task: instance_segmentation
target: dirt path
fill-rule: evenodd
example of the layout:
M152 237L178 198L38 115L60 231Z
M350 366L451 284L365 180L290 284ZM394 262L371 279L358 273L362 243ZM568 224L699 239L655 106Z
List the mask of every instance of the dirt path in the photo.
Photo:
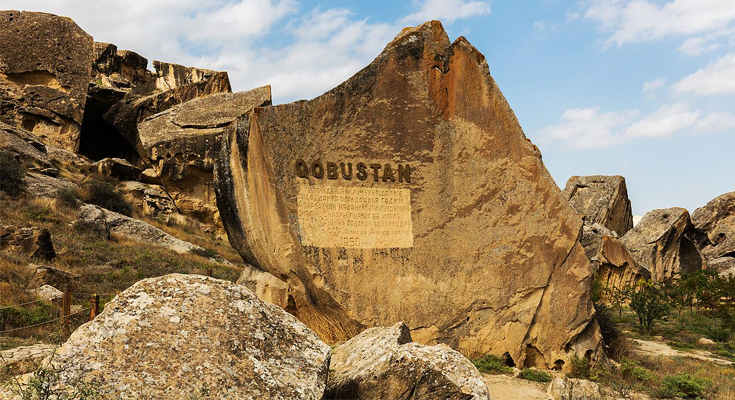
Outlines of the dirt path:
M631 339L639 345L639 346L634 347L634 351L642 354L672 357L687 357L712 362L723 365L733 365L733 362L719 358L709 352L700 350L682 351L674 349L664 343L635 339Z
M491 399L496 400L547 400L546 391L547 384L534 382L515 378L507 375L498 375L482 374L484 380L489 390Z

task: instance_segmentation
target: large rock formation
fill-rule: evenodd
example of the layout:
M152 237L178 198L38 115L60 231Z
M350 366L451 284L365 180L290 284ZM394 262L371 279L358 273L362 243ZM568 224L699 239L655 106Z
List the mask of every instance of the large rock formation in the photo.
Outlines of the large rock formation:
M53 360L59 372L59 383L63 386L92 385L101 393L111 398L185 398L201 393L212 399L321 399L326 385L331 349L305 326L283 310L260 300L244 288L229 282L200 276L174 274L140 281L115 297L95 320L80 327L58 351Z
M193 217L206 224L216 227L215 231L222 230L222 225L217 207L213 186L213 173L214 163L225 128L242 115L259 106L271 105L271 91L269 85L252 90L235 93L219 93L191 100L144 120L138 126L139 152L153 168L145 172L167 187L180 212Z
M652 279L656 281L670 280L684 274L690 273L703 268L704 260L695 246L685 235L692 227L688 211L682 208L655 209L644 215L641 221L621 239L623 243L635 260L650 271Z
M633 219L631 205L627 192L627 188L624 177L620 176L572 176L568 181L564 190L564 195L575 210L584 217L585 222L592 224L597 223L604 226L622 236L633 227Z
M56 255L50 233L47 228L31 227L19 227L11 225L7 226L0 225L0 251L7 251L28 254L32 256L47 260L55 259Z
M0 119L12 125L25 128L48 144L52 144L75 152L79 146L79 139L93 57L93 38L76 25L71 19L44 13L12 11L0 11Z
M694 226L695 232L692 236L698 247L707 260L723 257L735 257L735 192L730 192L719 196L707 203L704 207L700 207L692 213L692 222Z
M27 167L52 175L58 175L58 171L51 161L47 153L46 146L36 138L29 131L0 122L0 150L15 154L18 159Z
M371 328L334 349L330 366L334 373L330 377L325 394L325 399L376 399L391 400L430 399L443 400L447 399L490 400L488 390L479 372L470 361L457 352L444 345L426 346L412 342L409 328L402 321L389 328Z
M620 289L635 285L640 279L650 279L651 275L649 271L638 264L619 239L616 233L597 223L591 224L585 222L581 242L587 256L596 272L597 279L608 289Z
M289 294L290 290L288 284L267 272L258 269L246 263L243 270L236 283L246 287L260 299L276 305L290 312L294 312L293 305L289 303L289 299L293 301Z
M469 357L507 351L518 365L545 367L561 365L574 353L596 357L600 349L600 337L589 293L594 274L578 240L582 223L543 166L538 149L527 139L491 75L485 58L462 37L451 44L440 23L435 21L401 32L372 63L338 87L312 100L255 109L228 128L215 172L217 201L231 243L247 262L290 284L296 316L328 341L346 340L369 326L388 326L402 320L412 327L412 338L423 344L445 343Z

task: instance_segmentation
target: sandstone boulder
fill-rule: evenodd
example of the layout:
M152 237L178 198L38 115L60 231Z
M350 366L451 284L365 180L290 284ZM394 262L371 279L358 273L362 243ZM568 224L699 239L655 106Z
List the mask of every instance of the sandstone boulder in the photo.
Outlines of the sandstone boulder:
M62 179L39 173L28 172L24 179L26 183L26 192L36 197L55 198L58 192L63 189L70 190L74 190L78 187L75 183Z
M31 292L37 295L37 296L45 301L52 303L61 303L63 296L63 292L48 284L44 284L36 289L32 289Z
M597 279L608 289L620 289L635 285L640 279L650 279L651 275L649 271L638 264L618 238L616 233L597 223L591 224L585 222L583 228L583 234L581 242L587 256L596 272Z
M4 226L0 225L0 250L28 254L32 256L47 260L53 260L56 256L49 230L45 228L31 227Z
M154 245L165 247L178 253L185 253L189 252L193 249L201 249L201 248L188 242L178 239L147 223L100 207L88 204L84 204L79 209L76 224L87 224L103 234L106 228L109 232L123 236L131 240Z
M126 160L118 158L105 158L93 164L92 165L100 175L120 180L136 180L140 179L142 173L141 169L133 165Z
M600 335L589 293L594 273L578 240L582 224L543 165L538 149L525 137L513 113L491 76L485 58L462 37L451 44L439 21L403 30L370 65L342 84L313 100L258 108L228 127L215 168L217 202L231 244L250 264L285 280L292 290L296 315L327 341L345 341L367 327L392 325L401 320L413 327L412 337L421 344L447 344L470 358L490 353L509 353L519 366L549 367L563 363L576 352L596 358L600 351Z
M714 259L721 257L735 257L735 192L730 192L719 196L712 200L703 207L699 208L692 213L692 221L695 230L692 236L693 239L707 260Z
M621 239L623 243L635 260L642 266L650 271L652 280L661 281L673 279L680 275L690 273L702 269L705 264L701 254L695 246L685 235L692 227L688 211L682 208L655 209L644 215L641 221Z
M722 276L735 275L735 257L718 257L718 258L707 260L707 269L716 271Z
M11 125L22 127L31 132L45 143L59 146L75 152L79 146L79 138L93 58L93 39L70 19L49 14L36 12L0 11L0 119Z
M168 222L169 218L176 212L175 206L172 200L163 188L158 185L153 185L135 181L124 181L117 184L117 189L128 197L133 199L137 209L142 210L144 214Z
M431 399L490 399L489 393L480 373L469 360L445 345L427 346L412 342L409 328L401 322L389 328L370 328L334 349L330 368L335 372L330 377L325 395L325 399L382 399L386 400Z
M81 276L61 269L47 266L30 264L29 268L34 269L34 273L33 277L28 285L28 289L39 289L45 286L49 286L56 288L74 290L78 289Z
M269 273L258 269L246 263L236 283L246 287L259 298L267 302L278 306L290 312L293 311L293 298L289 295L290 289L284 281L274 276Z
M14 127L0 122L0 150L8 152L16 155L22 163L34 170L52 175L58 175L58 171L51 161L47 154L46 146L26 130Z
M567 378L556 378L548 385L547 394L550 400L603 400L602 392L596 383L587 380Z
M564 195L577 213L581 214L586 222L600 224L622 236L633 227L633 220L631 204L628 198L627 189L624 176L605 176L597 175L595 176L572 176L568 181L564 190Z
M218 93L188 101L149 118L139 124L140 153L153 168L152 174L170 190L179 211L204 223L223 229L216 203L213 185L213 166L225 128L238 118L255 107L269 105L271 101L271 93L269 85L248 91L235 93Z
M233 283L201 276L173 274L140 281L121 293L92 321L80 327L58 351L53 360L60 372L59 381L62 386L91 385L110 398L189 398L193 394L207 392L207 399L321 399L326 385L331 349L298 320L281 309L260 300L246 289Z

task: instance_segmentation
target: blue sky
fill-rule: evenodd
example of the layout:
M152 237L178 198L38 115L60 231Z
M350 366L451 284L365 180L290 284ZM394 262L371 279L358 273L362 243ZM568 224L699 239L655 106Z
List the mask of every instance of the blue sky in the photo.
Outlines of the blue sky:
M527 135L540 147L547 167L562 188L570 175L619 174L626 177L634 214L641 215L654 208L680 206L692 211L720 194L735 190L735 15L734 0L445 0L387 1L211 0L82 1L78 0L3 0L2 8L52 12L72 18L98 41L108 41L152 59L228 71L235 91L271 83L275 103L312 98L337 85L368 64L401 29L431 19L441 19L452 40L462 34L487 57L492 74L517 115Z

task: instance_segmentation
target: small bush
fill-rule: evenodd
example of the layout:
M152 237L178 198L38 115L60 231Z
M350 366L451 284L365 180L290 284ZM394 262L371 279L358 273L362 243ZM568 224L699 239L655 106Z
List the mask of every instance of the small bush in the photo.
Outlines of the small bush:
M132 216L132 207L116 189L111 183L103 180L90 180L83 185L80 190L81 199L87 203L98 205L109 210L128 216Z
M77 209L79 207L80 203L76 190L71 188L65 187L58 190L55 196L58 203L62 206L73 209Z
M569 375L574 378L589 379L590 377L590 372L591 368L590 361L585 358L579 357L576 353L570 357L570 362L572 366L572 370Z
M203 257L208 258L215 258L215 260L218 256L218 254L215 250L200 247L192 247L189 251L193 254Z
M544 383L550 382L552 380L552 376L548 373L544 371L531 369L525 368L527 369L522 370L520 376L521 379Z
M651 281L641 281L639 284L639 290L631 294L630 307L636 314L639 320L639 326L641 331L645 330L650 334L655 321L660 320L668 314L669 308L669 300L664 292Z
M633 360L627 359L623 359L621 363L620 370L624 376L633 378L640 381L649 382L655 379L655 377L653 373L645 367L641 366L639 362Z
M9 196L15 197L23 193L26 187L26 183L24 180L26 173L24 166L10 153L5 151L0 151L0 190Z
M600 331L606 348L607 355L615 360L619 360L626 356L629 351L629 345L626 338L621 334L616 322L614 313L612 309L602 304L595 304L596 312L596 318L600 327Z
M661 388L656 395L662 397L668 397L697 398L701 397L707 389L711 387L713 382L708 379L689 375L685 373L684 374L668 375L664 377Z
M479 371L485 373L493 374L512 373L513 369L510 367L506 366L505 361L499 357L491 354L489 354L484 357L476 360L472 360L472 362Z
M41 302L37 302L33 308L9 307L0 308L0 330L4 330L33 325L48 321L53 318L53 307L49 304Z

